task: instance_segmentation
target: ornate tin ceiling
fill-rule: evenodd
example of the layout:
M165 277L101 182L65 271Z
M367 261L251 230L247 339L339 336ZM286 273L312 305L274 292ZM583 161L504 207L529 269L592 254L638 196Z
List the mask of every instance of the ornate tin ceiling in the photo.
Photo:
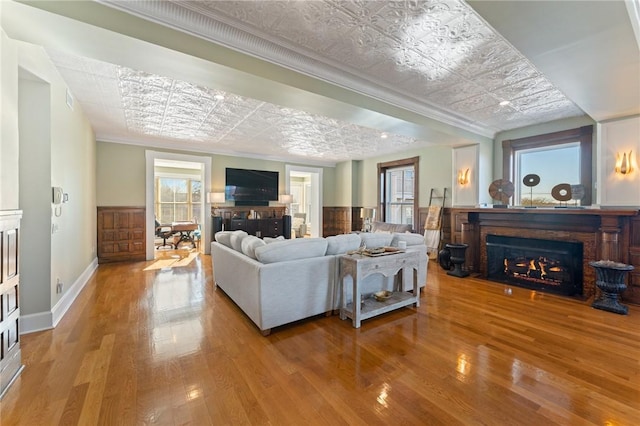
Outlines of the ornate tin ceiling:
M495 132L584 114L463 1L326 1L107 1L106 4L322 79L481 135L492 136ZM324 161L340 161L377 155L428 144L406 136L397 135L381 140L379 131L226 93L219 93L215 90L86 59L73 58L58 52L50 54L80 101L93 96L96 87L104 90L102 113L94 102L87 113L109 115L104 122L111 127L120 121L115 112L122 110L122 139L127 139L127 133L199 142L212 151L233 147L234 151Z
M51 50L49 56L73 89L77 99L91 118L97 135L109 135L108 140L127 142L134 135L151 144L159 139L170 139L172 148L199 149L208 152L231 153L237 155L258 155L264 158L291 158L332 163L374 155L379 155L426 145L426 143L407 136L382 133L377 130L216 90L91 59L72 56Z

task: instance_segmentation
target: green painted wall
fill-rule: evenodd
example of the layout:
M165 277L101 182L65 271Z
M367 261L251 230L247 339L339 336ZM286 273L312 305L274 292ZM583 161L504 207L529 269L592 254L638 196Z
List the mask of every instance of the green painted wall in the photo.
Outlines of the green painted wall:
M95 138L90 124L77 102L72 109L66 104L67 86L42 48L26 43L13 41L19 53L17 63L3 63L1 67L13 67L20 78L17 82L19 99L12 107L17 113L20 132L19 140L20 152L18 178L20 207L23 211L21 249L21 283L21 313L30 318L31 323L44 326L50 325L52 312L62 297L89 270L96 257L96 208L95 191L96 163ZM68 202L55 207L52 203L51 186L62 187L69 198ZM58 279L63 283L63 293L55 292Z
M441 192L445 187L450 188L452 179L452 148L448 146L435 146L426 148L411 150L399 154L370 158L360 162L357 179L359 188L361 205L367 207L373 207L377 205L378 194L377 193L378 187L377 164L381 162L386 162L419 156L419 186L420 190L418 204L420 208L428 206L430 188L435 188ZM451 204L449 199L447 205Z
M337 164L335 169L336 181L334 189L335 195L334 204L327 204L325 201L325 206L340 207L349 207L352 205L353 195L353 189L352 185L353 177L353 170L352 161L348 161Z
M145 154L146 148L140 146L98 141L97 146L97 206L145 206L145 169L146 165ZM284 180L286 163L252 158L237 157L214 154L198 153L177 150L153 149L157 151L212 157L212 167L211 188L212 192L223 192L225 183L225 168L238 168L275 171L280 172L279 193L284 193L286 184ZM323 174L324 202L334 201L333 187L335 180L335 169L331 167L323 167Z

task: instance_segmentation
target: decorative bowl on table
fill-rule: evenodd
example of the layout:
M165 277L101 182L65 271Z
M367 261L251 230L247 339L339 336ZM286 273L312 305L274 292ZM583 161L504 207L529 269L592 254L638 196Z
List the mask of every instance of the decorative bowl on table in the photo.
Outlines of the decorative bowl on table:
M385 291L387 290L383 291L382 291L374 293L373 296L376 300L380 302L385 301L390 298L393 293L390 291Z

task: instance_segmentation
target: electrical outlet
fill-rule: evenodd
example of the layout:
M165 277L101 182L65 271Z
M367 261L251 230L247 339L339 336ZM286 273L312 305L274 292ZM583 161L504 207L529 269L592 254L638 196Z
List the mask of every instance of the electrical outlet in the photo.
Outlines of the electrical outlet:
M56 289L56 293L59 294L63 292L63 287L64 285L58 277L57 282Z

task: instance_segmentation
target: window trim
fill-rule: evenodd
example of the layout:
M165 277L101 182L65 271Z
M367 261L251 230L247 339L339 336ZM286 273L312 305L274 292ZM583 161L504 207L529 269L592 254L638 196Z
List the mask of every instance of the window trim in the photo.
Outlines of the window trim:
M377 163L378 176L377 189L378 196L377 207L379 214L379 220L386 221L386 190L386 170L404 167L413 167L414 173L414 192L413 215L413 222L412 226L414 230L419 229L417 225L418 221L419 191L419 162L420 156L387 162Z
M520 150L549 147L574 142L579 142L580 146L580 184L584 186L585 190L585 196L581 201L581 205L592 205L592 199L593 184L592 177L592 147L593 125L589 125L582 127L556 132L522 138L502 141L503 163L503 179L514 182L515 178L514 174L515 170L514 164L515 158L515 153Z

